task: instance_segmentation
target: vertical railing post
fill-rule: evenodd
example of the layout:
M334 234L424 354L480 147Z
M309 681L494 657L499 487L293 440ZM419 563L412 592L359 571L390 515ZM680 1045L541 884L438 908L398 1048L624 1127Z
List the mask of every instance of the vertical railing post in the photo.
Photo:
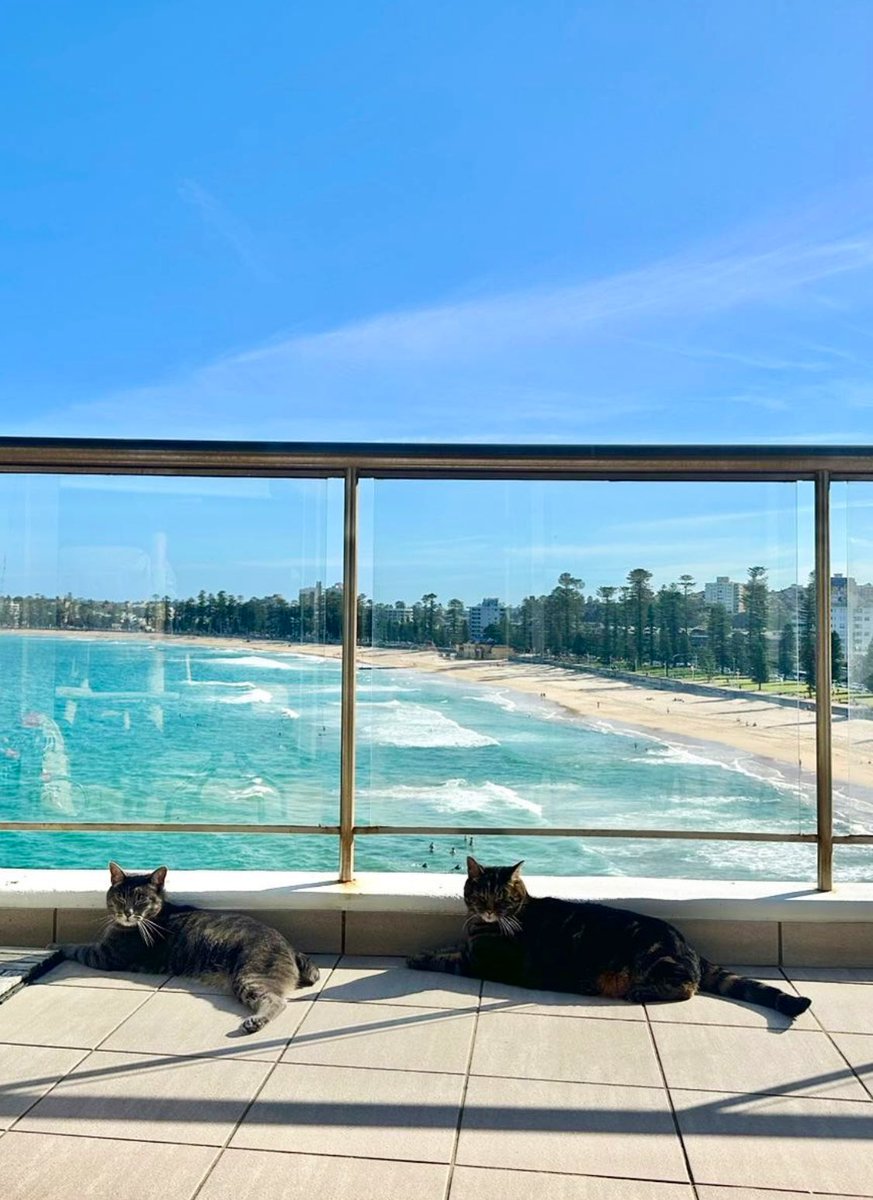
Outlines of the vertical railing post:
M341 882L350 882L354 873L355 775L355 714L357 619L357 495L358 473L356 468L350 467L345 470L344 493L343 617L340 772L340 864L339 877Z
M816 595L816 783L817 809L817 887L824 892L833 888L833 806L832 783L832 691L830 549L830 480L828 470L815 472L815 573Z

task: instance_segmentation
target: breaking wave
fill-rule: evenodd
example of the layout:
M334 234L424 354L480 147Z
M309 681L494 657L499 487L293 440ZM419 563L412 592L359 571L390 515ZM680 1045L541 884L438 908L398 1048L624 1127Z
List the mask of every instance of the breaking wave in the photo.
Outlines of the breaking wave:
M540 805L528 799L513 788L488 781L480 784L469 783L465 778L451 778L441 784L423 785L401 785L382 790L375 790L364 793L367 799L380 803L392 802L403 808L409 806L411 811L423 803L429 804L437 811L443 813L487 813L493 810L512 809L522 809L542 819L544 811Z
M403 748L475 748L499 744L497 740L461 725L438 711L421 705L392 700L383 702L369 702L359 706L359 722L363 737L373 744Z
M265 689L255 688L251 688L250 690L238 695L222 698L219 702L226 705L238 705L262 703L266 704L271 703L273 698L271 693Z

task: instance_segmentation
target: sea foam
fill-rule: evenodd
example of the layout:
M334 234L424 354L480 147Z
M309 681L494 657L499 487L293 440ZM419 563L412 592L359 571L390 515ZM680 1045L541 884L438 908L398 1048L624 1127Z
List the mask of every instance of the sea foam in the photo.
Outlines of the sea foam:
M239 705L261 703L267 704L272 702L272 695L268 690L257 688L251 688L250 690L238 695L221 698L220 703L227 705Z
M543 810L540 805L528 799L513 788L488 781L478 784L468 782L466 778L451 778L441 784L401 785L391 788L368 791L363 794L369 801L379 803L390 802L412 811L422 803L432 805L436 811L444 813L487 813L493 810L520 809L542 818Z
M410 748L475 748L499 744L496 739L461 725L437 710L421 705L392 700L383 702L367 702L358 706L359 723L363 737L376 745Z
M218 656L193 660L196 662L200 662L219 667L239 667L298 672L306 669L305 662L299 658L292 662L259 655L241 655L239 656Z

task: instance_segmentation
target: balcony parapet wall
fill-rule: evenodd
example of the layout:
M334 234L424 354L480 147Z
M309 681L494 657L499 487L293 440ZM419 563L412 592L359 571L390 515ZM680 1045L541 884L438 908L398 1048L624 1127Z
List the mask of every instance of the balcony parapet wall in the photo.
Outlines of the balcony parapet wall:
M531 877L526 881L533 894L606 902L674 921L705 956L726 964L873 968L873 884L846 884L827 894L800 883L645 879L614 877ZM362 873L353 883L343 884L326 874L240 871L179 871L170 876L172 897L201 906L250 912L280 929L300 948L315 953L403 955L428 947L458 940L464 912L458 875ZM50 942L88 940L97 935L103 917L106 882L105 871L0 870L0 944L42 946Z

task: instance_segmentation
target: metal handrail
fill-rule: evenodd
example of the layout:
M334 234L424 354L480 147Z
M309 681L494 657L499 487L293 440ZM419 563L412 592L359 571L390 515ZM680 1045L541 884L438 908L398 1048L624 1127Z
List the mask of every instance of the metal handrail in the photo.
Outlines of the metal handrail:
M873 480L873 447L741 446L517 446L230 442L145 440L6 438L0 440L0 473L23 473L294 477L339 477L344 479L343 632L340 811L338 825L90 822L0 822L0 830L329 834L340 839L340 880L353 879L355 837L369 835L452 834L773 842L817 844L817 886L831 891L834 844L873 844L873 835L837 835L833 834L830 647L830 486L833 481ZM815 558L817 589L816 662L817 832L792 834L741 831L629 829L625 828L360 825L354 820L355 664L357 608L357 488L364 478L621 480L815 482Z

